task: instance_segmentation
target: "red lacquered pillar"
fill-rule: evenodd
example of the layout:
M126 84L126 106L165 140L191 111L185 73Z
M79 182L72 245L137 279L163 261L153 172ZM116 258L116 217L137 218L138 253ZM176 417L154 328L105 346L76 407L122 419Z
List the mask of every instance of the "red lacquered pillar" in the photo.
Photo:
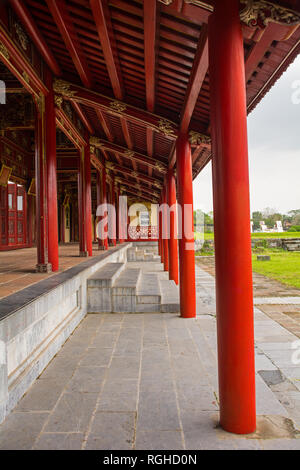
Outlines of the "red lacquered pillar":
M163 228L163 214L161 209L159 206L159 246L160 251L161 263L164 264L164 248L162 236ZM163 199L161 195L160 202L160 206L161 206L163 202L162 203Z
M48 236L47 227L47 180L46 157L46 147L45 102L45 98L42 96L37 104L35 126L35 169L36 191L36 233L37 255L37 263L36 268L38 272L51 272L52 268L48 262L47 241Z
M83 147L80 151L79 165L78 182L78 212L79 234L79 256L83 257L89 256L86 248L86 221L85 212L86 208L85 199L85 151Z
M102 204L107 206L107 197L106 178L106 170L104 167L102 170ZM102 233L103 241L103 248L104 250L108 250L108 227L107 222L103 228L103 235ZM101 219L106 218L107 220L107 210L106 208L104 215Z
M111 204L114 208L115 212L115 214L111 214L112 220L112 227L113 233L112 242L113 246L116 246L117 242L116 237L116 204L115 185L115 178L113 174L111 176L112 180L111 195L112 193Z
M179 241L179 255L180 289L180 300L181 316L185 318L192 318L196 317L196 300L195 277L195 262L194 239L193 202L192 164L191 149L187 134L180 134L177 140L176 150L177 152L177 172L178 194L178 203L181 209L182 215L179 221L180 225L181 237Z
M86 245L86 249L88 256L92 256L92 211L91 188L91 167L90 148L89 144L84 147L84 166L85 172L84 170L85 183L84 187L85 191L85 196L84 200L85 204L85 215ZM86 135L86 141L89 142L89 135Z
M168 221L167 216L168 218L167 203L167 189L166 184L163 190L163 211L162 218L163 222L162 227L163 227L162 234L163 250L164 254L163 259L164 267L164 271L169 271L169 261L168 240Z
M167 175L167 200L170 211L170 236L168 241L169 257L169 276L170 280L173 280L178 286L178 249L177 230L177 226L176 187L176 183L173 169L169 169Z
M45 100L46 141L46 157L47 179L47 196L48 218L48 261L51 263L53 272L58 271L59 267L58 236L58 215L57 192L56 146L56 120L54 103L53 80L52 75L49 70L47 70L45 80L46 85L49 90L49 93Z
M256 427L253 309L252 265L251 259L250 218L246 96L243 40L239 14L239 0L224 0L216 3L214 14L210 17L209 26L211 113L212 140L213 146L213 180L216 272L217 321L218 339L220 410L220 424L227 431L240 434L252 433Z
M96 177L97 179L96 183L97 199L97 209L96 213L98 213L98 209L100 205L101 207L102 202L102 198L101 179L101 174L97 169L97 173ZM103 242L101 238L101 234L98 231L98 225L100 221L100 217L98 216L97 215L96 222L96 232L98 239L98 249L101 250L103 249Z

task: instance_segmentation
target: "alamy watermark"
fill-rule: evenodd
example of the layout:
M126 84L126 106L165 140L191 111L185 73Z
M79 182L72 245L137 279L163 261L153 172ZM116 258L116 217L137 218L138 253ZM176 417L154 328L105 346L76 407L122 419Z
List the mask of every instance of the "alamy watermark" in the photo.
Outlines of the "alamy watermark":
M102 204L98 206L96 214L98 221L96 227L96 232L98 240L116 239L117 226L119 239L156 239L160 237L164 239L174 238L178 240L185 239L185 250L195 250L194 233L197 232L196 249L201 249L204 242L204 214L197 212L194 213L192 204L185 204L183 207L179 204L171 206L167 204L151 204L151 208L143 203L136 203L128 206L126 196L119 196L118 212L113 204Z

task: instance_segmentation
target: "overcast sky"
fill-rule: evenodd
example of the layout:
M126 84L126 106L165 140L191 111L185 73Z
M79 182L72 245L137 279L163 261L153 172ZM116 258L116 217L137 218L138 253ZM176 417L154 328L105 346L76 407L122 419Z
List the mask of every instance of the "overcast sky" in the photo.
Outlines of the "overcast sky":
M276 209L281 212L285 213L293 209L300 209L300 78L300 55L289 68L256 108L248 117L249 149L251 211L261 210L268 207ZM208 213L213 208L212 197L212 186L211 163L200 174L194 182L194 201L195 209L201 209ZM293 96L299 104L292 103Z

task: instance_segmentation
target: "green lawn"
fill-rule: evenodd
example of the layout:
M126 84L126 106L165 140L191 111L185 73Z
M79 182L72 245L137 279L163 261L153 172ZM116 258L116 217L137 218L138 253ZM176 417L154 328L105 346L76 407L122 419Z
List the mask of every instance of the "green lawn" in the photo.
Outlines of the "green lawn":
M254 238L300 238L300 232L284 232L282 233L254 233L251 235L253 239Z
M252 238L264 239L271 238L300 238L300 232L286 232L282 233L254 233L252 234ZM214 234L212 233L205 233L204 235L204 239L206 240L210 240L214 239ZM195 233L195 238L197 239L201 239L203 235L203 234L199 233Z
M271 261L257 261L257 254L253 254L253 271L257 273L262 274L268 277L279 281L289 286L295 287L300 289L300 253L287 252L283 251L276 251L266 250L261 254L267 255L268 253L271 257Z

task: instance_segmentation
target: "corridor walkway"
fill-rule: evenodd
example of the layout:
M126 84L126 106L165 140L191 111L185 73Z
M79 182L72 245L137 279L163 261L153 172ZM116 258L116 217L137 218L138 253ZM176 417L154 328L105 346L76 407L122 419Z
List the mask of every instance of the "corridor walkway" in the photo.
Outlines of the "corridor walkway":
M248 436L237 436L226 433L218 427L218 405L216 351L216 333L214 299L214 278L197 266L197 304L198 316L196 320L183 320L176 314L104 314L88 315L0 428L0 449L143 449L147 450L214 449L300 449L300 384L300 366L292 363L293 343L298 338L259 309L255 308L258 430L255 434Z
M58 273L39 273L35 272L36 260L36 247L24 249L0 252L0 298L3 298L40 281ZM59 272L62 272L87 260L87 258L79 257L79 245L75 243L59 245L59 261L60 263ZM97 244L94 244L93 249L93 257L97 256L104 252L98 250Z

